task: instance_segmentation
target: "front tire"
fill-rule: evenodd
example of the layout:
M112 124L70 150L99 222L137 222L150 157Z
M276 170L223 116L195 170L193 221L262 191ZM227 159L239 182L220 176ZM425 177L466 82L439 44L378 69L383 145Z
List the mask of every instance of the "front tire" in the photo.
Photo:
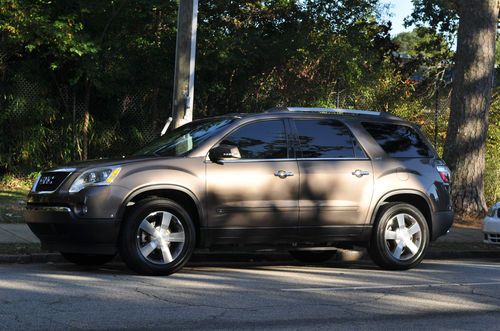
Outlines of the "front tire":
M295 259L301 262L308 263L321 263L325 262L329 260L335 255L336 251L289 251L290 255Z
M61 255L68 261L75 264L85 266L96 266L105 264L111 261L116 255L104 255L84 254L72 253L60 252Z
M124 221L119 241L119 249L121 257L129 268L140 274L149 275L169 275L181 269L189 259L195 247L195 227L189 214L177 203L170 199L150 199L138 202L131 213Z
M414 267L422 261L429 243L429 229L425 218L421 212L415 207L409 204L396 202L385 205L381 208L380 215L374 225L372 236L369 249L369 253L375 263L384 269L395 270L406 270Z

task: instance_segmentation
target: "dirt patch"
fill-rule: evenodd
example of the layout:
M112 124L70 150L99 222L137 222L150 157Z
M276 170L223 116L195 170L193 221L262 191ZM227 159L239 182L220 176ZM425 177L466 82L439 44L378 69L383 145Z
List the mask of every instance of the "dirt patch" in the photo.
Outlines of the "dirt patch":
M456 217L454 220L453 225L454 227L465 228L481 228L483 219L484 218L465 216L467 217Z

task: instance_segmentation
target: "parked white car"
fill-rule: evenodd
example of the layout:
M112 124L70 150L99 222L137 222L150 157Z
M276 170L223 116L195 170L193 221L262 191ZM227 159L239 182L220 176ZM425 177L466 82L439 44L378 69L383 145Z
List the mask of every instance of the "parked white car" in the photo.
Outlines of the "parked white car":
M489 210L487 215L483 221L483 225L484 243L500 245L500 202L495 203Z

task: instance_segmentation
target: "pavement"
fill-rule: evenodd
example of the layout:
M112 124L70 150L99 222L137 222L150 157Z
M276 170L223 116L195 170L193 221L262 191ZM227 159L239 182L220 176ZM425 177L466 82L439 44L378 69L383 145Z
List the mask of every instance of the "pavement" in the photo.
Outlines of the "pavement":
M332 263L322 266L307 266L290 263L271 263L260 265L230 266L192 265L169 277L148 277L131 274L122 264L114 263L98 269L86 269L67 263L0 265L0 329L11 330L123 329L246 330L260 329L273 330L338 330L380 329L386 330L455 329L460 330L479 329L498 329L500 318L500 259L455 260L426 260L417 268L402 272L382 270L367 262L358 262L350 264Z

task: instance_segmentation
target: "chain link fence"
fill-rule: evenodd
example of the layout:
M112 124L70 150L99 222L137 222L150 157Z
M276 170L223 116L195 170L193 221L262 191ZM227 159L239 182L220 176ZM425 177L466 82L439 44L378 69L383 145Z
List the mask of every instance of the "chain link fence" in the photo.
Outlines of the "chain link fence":
M86 95L86 91L68 85L58 86L34 79L21 74L16 74L0 84L0 173L10 173L22 175L55 165L83 158L84 136L87 131L88 150L87 159L105 157L120 157L131 154L145 144L158 137L163 126L171 112L170 92L168 88L132 87L119 93L101 94L95 88L89 91L90 95ZM87 111L89 116L87 125L85 119Z

